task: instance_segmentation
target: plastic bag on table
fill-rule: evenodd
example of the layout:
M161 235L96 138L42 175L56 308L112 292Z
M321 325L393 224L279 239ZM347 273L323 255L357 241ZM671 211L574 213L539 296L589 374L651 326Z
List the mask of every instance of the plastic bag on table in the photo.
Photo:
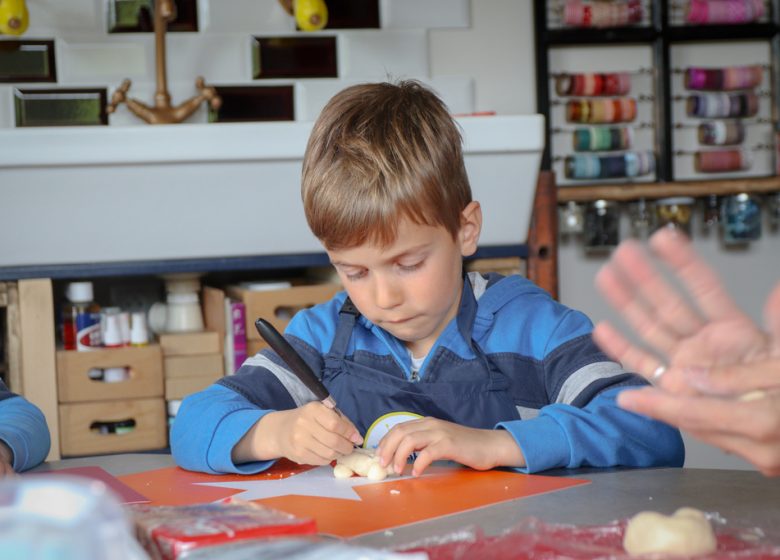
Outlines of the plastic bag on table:
M118 500L103 482L69 475L37 475L33 477L14 477L0 481L0 549L2 557L10 559L109 560L136 560L148 558L134 538L131 524Z
M489 558L493 560L527 559L540 560L626 560L634 558L627 554L622 545L627 520L617 521L605 525L583 526L546 523L530 516L513 527L497 535L487 535L478 527L467 527L459 531L433 537L396 549L402 552L426 552L431 560L466 560L474 558ZM780 558L780 544L769 542L760 528L746 528L732 527L718 513L708 513L707 516L713 526L718 544L717 550L713 554L697 556L697 560L765 560Z
M427 560L428 556L424 553L403 553L364 547L341 541L314 537L308 538L291 538L282 537L278 538L239 542L195 550L180 556L181 560L204 560L214 558L222 560L275 560L281 558L285 560Z

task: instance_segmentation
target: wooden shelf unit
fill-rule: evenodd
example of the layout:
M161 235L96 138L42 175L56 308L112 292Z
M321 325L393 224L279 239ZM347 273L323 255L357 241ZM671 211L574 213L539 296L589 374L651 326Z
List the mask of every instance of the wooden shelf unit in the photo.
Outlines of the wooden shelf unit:
M536 91L537 111L546 117L545 149L542 159L542 169L553 169L553 159L561 154L551 154L552 138L550 71L550 50L556 48L582 46L646 46L652 50L654 76L656 180L651 183L625 185L584 183L559 187L558 202L604 199L617 200L631 200L639 198L661 198L667 196L702 196L711 194L724 195L742 192L768 192L780 190L780 182L771 184L772 178L753 177L730 180L725 179L677 182L673 167L673 104L671 47L682 43L702 42L767 41L770 47L771 71L767 72L765 84L771 90L772 118L777 122L780 103L780 0L768 1L769 21L730 25L682 25L671 22L669 17L674 0L646 0L643 4L651 10L650 19L645 25L610 28L553 28L549 26L547 6L550 0L534 0ZM745 188L739 185L749 184L752 188Z
M597 200L633 201L639 199L655 199L678 196L701 197L709 195L723 196L744 193L767 193L780 191L780 177L747 178L715 181L691 181L627 184L610 184L571 186L559 186L558 191L558 203L572 202L585 202Z

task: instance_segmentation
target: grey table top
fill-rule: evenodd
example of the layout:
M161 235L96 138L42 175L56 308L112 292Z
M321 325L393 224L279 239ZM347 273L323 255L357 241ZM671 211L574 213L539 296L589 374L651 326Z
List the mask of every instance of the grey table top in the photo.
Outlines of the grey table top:
M492 505L488 507L358 537L356 541L369 546L395 546L417 541L431 535L443 534L470 525L478 525L489 534L511 527L530 515L547 522L596 525L629 517L644 509L670 513L679 507L688 506L719 514L735 527L759 527L776 542L780 543L780 478L766 478L756 471L703 469L580 469L542 473L557 476L571 476L590 480L592 484ZM146 454L124 454L65 460L40 465L37 472L69 467L97 465L118 476L174 465L170 455Z

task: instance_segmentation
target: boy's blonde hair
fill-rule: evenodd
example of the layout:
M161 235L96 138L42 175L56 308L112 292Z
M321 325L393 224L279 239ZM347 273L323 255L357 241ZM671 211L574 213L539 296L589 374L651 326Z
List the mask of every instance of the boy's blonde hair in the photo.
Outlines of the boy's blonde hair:
M342 90L327 103L314 125L303 160L302 197L307 221L314 235L329 249L351 248L366 243L384 247L395 242L398 221L404 217L419 225L442 226L455 238L461 224L461 214L472 198L461 149L462 139L458 127L442 101L431 91L417 81L403 81L396 84L382 83L356 85Z

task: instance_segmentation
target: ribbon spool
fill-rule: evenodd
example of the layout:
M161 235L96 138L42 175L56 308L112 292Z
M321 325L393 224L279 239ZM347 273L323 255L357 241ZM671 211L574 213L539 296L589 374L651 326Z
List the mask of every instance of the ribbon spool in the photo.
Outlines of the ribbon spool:
M758 112L759 106L759 98L754 92L742 92L740 93L706 93L689 95L686 100L686 112L689 117L710 118L739 118L755 116Z
M627 94L631 88L631 75L625 71L618 73L567 73L556 76L555 81L555 91L560 96L617 96Z
M735 149L719 150L699 151L694 153L694 169L700 173L717 173L741 171L749 169L751 165L751 159L743 150Z
M717 120L703 123L697 126L697 132L699 143L706 146L716 146L737 145L742 143L745 138L745 126L740 120L728 121Z
M684 81L686 89L693 90L725 91L734 90L744 90L756 88L762 83L763 73L762 67L758 65L718 68L691 67L686 69Z
M580 0L566 0L563 12L563 24L572 27L616 27L636 24L641 22L643 17L643 8L640 0L615 0L611 2L596 1L592 2L584 2Z
M577 152L606 151L626 150L632 147L633 141L633 130L628 127L589 127L575 129L573 133L573 149Z
M765 8L763 0L690 0L685 18L686 23L691 24L739 24L757 21L765 16Z
M636 119L637 111L637 104L635 98L625 97L610 99L583 99L571 100L566 103L566 118L568 122L575 123L605 124L623 122L630 122Z
M564 161L564 176L569 179L582 180L624 178L631 178L652 173L655 169L655 155L651 152L636 152L632 151L621 154L612 155L576 154L566 157Z

